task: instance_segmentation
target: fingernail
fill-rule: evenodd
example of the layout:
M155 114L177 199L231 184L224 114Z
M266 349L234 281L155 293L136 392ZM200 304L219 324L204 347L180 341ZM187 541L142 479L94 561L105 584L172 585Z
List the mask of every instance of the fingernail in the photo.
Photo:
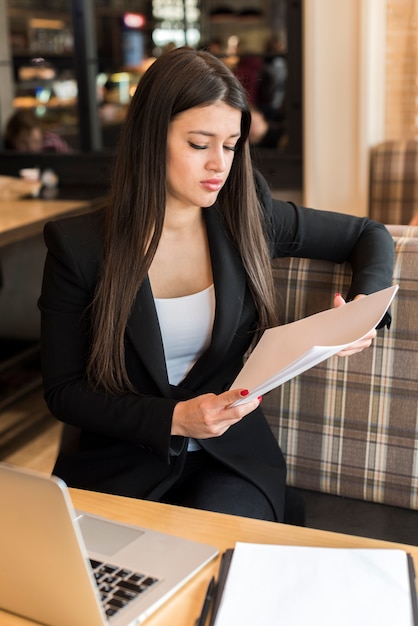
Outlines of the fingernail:
M245 390L240 391L240 395L244 397L248 395L249 394L249 390L245 389Z
M259 396L258 399L261 404L262 401L262 396Z
M341 297L341 295L338 291L336 294L335 292L335 297Z

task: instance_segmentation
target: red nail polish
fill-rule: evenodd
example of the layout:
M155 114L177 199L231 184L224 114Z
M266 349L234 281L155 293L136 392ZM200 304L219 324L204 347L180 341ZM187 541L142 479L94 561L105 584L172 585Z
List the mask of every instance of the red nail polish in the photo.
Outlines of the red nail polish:
M336 298L337 297L341 297L341 295L338 291L337 293L335 293Z
M244 397L248 395L249 394L249 390L245 390L247 389L240 391L240 395Z
M261 404L262 401L262 396L259 396L258 399Z

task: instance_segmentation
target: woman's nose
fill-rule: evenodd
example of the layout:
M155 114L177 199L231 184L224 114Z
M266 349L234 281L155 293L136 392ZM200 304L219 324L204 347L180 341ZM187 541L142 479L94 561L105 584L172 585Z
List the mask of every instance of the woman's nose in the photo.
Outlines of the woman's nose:
M214 170L212 171L220 172L224 171L225 167L225 157L224 153L222 148L222 150L215 150L211 153L207 163L207 169Z

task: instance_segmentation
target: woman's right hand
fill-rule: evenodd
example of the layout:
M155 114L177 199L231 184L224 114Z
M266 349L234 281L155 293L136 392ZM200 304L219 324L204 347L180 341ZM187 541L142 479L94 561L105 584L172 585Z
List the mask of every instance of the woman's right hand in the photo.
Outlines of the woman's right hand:
M202 439L220 436L226 432L230 426L236 423L259 406L261 397L232 407L232 404L246 396L249 392L240 388L219 394L205 394L189 400L179 402L174 409L171 434Z

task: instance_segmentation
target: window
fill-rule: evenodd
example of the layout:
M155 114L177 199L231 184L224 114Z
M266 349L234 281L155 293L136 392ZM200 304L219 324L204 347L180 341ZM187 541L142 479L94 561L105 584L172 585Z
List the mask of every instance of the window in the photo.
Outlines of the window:
M156 27L153 32L153 42L157 48L163 49L172 44L176 46L188 45L193 46L198 46L200 39L200 11L198 7L198 0L153 0L153 16L156 21Z

